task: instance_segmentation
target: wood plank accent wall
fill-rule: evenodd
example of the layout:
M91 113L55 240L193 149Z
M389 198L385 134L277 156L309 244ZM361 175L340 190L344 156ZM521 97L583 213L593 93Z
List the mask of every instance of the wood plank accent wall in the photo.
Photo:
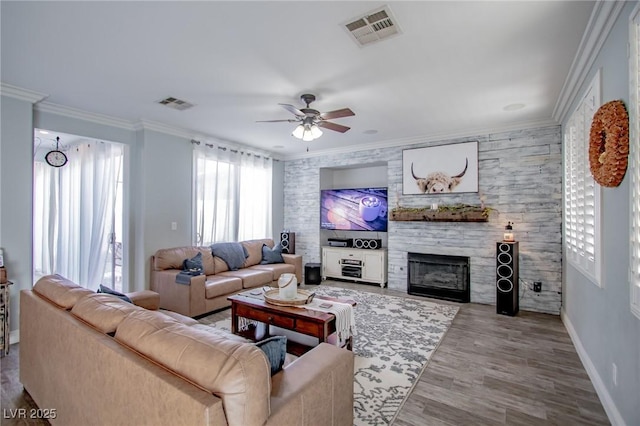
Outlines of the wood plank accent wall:
M496 277L495 242L500 241L507 221L513 222L516 240L520 242L520 309L559 315L561 302L562 170L562 140L560 125L387 148L375 149L288 161L285 163L284 214L285 227L296 233L296 252L303 255L304 262L320 262L319 196L320 186L320 169L343 166L357 167L382 161L387 161L389 206L422 207L435 203L442 204L462 203L479 205L482 198L486 206L496 209L486 223L430 222L389 222L388 241L389 268L388 287L407 292L407 252L469 256L471 264L471 302L495 305ZM402 149L466 142L479 140L479 193L434 195L402 195ZM542 281L542 293L535 293L528 288L533 281Z

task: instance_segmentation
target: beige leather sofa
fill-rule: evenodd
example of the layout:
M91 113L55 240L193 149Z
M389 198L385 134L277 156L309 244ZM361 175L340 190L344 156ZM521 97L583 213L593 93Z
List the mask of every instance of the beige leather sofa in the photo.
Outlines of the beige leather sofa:
M324 343L287 365L272 377L266 356L259 348L239 337L199 324L195 320L175 313L150 310L128 303L108 294L96 294L56 275L41 278L31 290L22 290L20 297L20 380L40 409L54 410L55 418L48 419L55 425L243 425L353 425L353 353Z
M294 273L299 283L302 283L302 255L282 254L285 263L261 265L263 244L273 249L274 243L273 239L259 239L240 242L249 254L245 261L243 267L232 272L220 257L213 256L210 248L190 246L164 249L159 250L151 258L150 288L160 294L160 304L161 308L180 313L187 316L194 317L229 306L228 296L250 288L268 285L276 287L280 275L284 273ZM181 270L184 260L195 256L198 252L202 253L204 275L193 277L188 285L176 283L176 277Z

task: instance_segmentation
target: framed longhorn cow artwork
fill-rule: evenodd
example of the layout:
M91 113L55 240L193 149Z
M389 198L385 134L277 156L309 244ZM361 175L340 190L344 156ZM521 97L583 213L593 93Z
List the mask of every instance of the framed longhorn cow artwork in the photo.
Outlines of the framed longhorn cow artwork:
M478 192L478 141L460 143L403 150L403 195L408 195L458 193L467 193Z

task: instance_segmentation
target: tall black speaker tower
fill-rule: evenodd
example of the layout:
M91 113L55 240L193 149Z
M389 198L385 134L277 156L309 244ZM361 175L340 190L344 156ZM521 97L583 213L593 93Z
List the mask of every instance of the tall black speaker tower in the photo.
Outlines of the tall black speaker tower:
M513 316L517 314L519 310L519 263L518 242L498 242L497 246L496 265L497 263L496 272L497 276L496 283L496 301L497 313L507 315Z
M282 249L282 253L291 254L295 254L295 232L282 232L281 235L280 242Z

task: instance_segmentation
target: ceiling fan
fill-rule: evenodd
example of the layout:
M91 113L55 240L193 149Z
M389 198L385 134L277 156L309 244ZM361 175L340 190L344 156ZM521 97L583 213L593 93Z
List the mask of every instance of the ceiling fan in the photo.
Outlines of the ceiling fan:
M312 94L304 94L300 97L307 107L299 109L292 105L279 103L279 105L293 114L296 118L279 120L265 120L257 122L280 122L301 123L293 130L292 135L297 138L306 141L314 140L323 134L319 127L343 133L351 128L325 120L352 116L356 115L349 108L345 108L337 110L321 113L317 110L308 107L317 98Z

